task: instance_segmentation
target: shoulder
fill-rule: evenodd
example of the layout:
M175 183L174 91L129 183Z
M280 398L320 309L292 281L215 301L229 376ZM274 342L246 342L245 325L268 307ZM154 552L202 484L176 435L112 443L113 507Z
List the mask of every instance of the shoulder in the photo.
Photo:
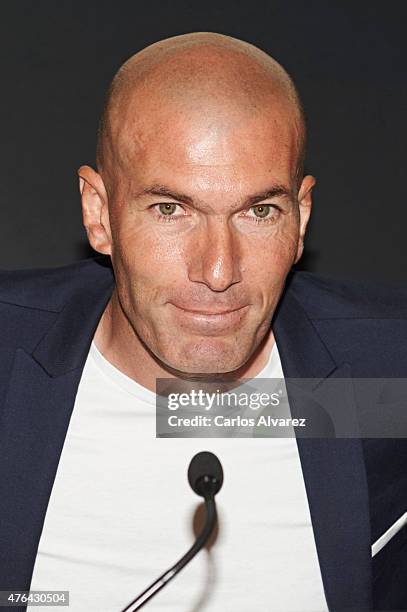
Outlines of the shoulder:
M55 268L8 271L0 271L0 362L3 368L13 357L15 348L19 346L30 352L54 323L66 305L75 304L81 298L93 300L95 295L104 293L113 284L114 280L109 257L95 257L66 266Z
M312 319L407 319L407 283L392 283L335 279L307 272L294 272L288 277L287 288L300 302L307 314Z
M31 309L45 310L51 312L58 312L62 309L66 302L79 292L84 291L90 286L100 285L101 288L113 282L113 274L109 257L99 256L94 258L87 259L66 266L55 268L46 268L10 271L0 271L0 305L9 306L14 306Z
M287 288L289 294L295 298L298 307L304 310L314 329L337 363L347 362L352 365L353 377L405 377L407 358L407 287L401 284L332 279L311 273L297 272L288 279Z

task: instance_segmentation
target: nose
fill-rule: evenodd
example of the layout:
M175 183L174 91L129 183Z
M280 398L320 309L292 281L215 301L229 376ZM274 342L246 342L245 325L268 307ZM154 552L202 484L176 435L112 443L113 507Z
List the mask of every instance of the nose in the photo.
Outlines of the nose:
M205 227L201 229L200 234L192 246L192 254L189 269L189 277L190 281L205 283L212 291L225 291L229 286L241 281L240 258L238 244L238 239L229 224L228 219L218 216L208 217Z

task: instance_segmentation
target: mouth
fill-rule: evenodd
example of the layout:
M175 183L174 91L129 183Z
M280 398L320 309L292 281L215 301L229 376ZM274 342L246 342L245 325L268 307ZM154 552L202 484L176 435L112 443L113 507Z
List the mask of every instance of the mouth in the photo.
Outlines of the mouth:
M173 304L173 305L187 313L190 313L194 315L213 316L217 316L226 315L241 310L247 306L240 306L233 308L221 310L211 310L207 309L199 310L191 309L180 306Z
M191 309L172 303L170 303L174 310L174 314L182 328L188 329L192 332L200 333L204 335L218 335L223 333L227 333L239 327L248 310L249 305L245 305L221 310L211 309L201 309L199 310Z

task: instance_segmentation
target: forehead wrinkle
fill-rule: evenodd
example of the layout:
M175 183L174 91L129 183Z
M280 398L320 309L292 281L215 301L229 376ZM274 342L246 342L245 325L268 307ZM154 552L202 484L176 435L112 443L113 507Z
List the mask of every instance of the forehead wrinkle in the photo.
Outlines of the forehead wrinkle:
M174 133L174 115L171 108L166 108L157 117L153 115L151 121L142 123L135 117L128 121L123 121L118 132L118 144L126 161L132 164L145 162L149 165L159 163L165 165L167 160L173 165L194 168L222 168L233 167L237 160L247 157L248 165L255 163L255 158L261 158L267 150L283 151L288 160L296 156L296 131L289 125L283 112L268 119L266 115L260 120L241 113L239 117L231 117L225 112L216 112L212 118L210 110L203 114L195 111L183 116L176 123L177 129ZM268 128L272 130L271 135Z

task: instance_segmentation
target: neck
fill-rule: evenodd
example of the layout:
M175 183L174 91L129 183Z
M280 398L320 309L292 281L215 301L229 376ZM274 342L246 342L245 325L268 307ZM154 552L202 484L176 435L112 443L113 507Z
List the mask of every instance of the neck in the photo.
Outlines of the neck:
M122 372L149 390L156 392L156 378L177 378L177 376L152 354L140 339L125 315L114 290L114 292L102 316L94 336L94 341L98 349L110 363ZM238 379L255 377L265 366L268 360L275 341L271 328L248 361L232 373L221 375L225 379L229 378ZM209 379L212 374L207 374ZM219 374L213 375L219 378Z

